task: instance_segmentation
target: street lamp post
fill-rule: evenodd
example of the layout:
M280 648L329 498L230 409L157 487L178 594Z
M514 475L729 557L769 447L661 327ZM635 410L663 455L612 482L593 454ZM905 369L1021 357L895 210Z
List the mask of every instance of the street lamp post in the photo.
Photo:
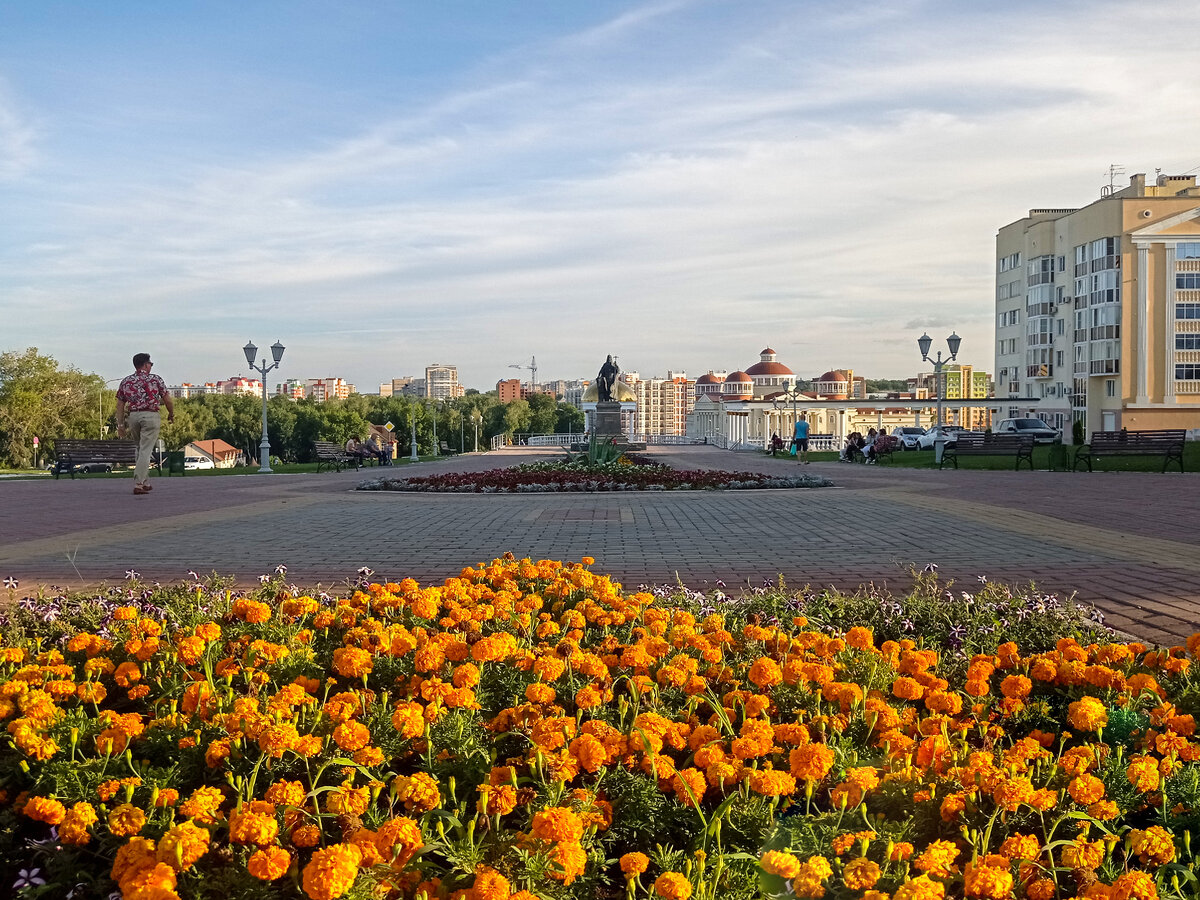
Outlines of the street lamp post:
M806 395L799 388L797 382L792 382L791 385L786 387L773 401L773 405L776 410L781 410L790 402L792 408L793 418L792 416L793 430L797 419L797 401Z
M416 410L417 406L414 401L410 406L411 428L410 462L419 462L417 443L416 424Z
M475 429L474 446L474 452L479 453L479 426L482 420L482 416L478 409L473 411L472 416L473 424Z
M438 414L440 407L440 398L434 398L433 407L433 446L432 451L434 456L440 455L437 434L437 424Z
M944 455L945 439L942 423L942 404L944 392L942 382L942 372L944 366L955 360L961 343L961 338L954 331L946 340L950 356L943 361L941 349L937 354L936 360L931 360L928 354L933 340L927 333L923 333L922 337L917 340L923 361L934 363L935 388L937 392L936 417L936 431L934 444L935 454L935 462L940 463Z
M274 362L268 366L264 357L260 365L255 365L255 359L258 349L250 340L243 349L249 366L254 371L261 374L262 380L262 431L260 445L260 474L269 474L273 472L270 466L270 446L268 434L267 413L267 373L279 366L285 349L279 340L270 348Z

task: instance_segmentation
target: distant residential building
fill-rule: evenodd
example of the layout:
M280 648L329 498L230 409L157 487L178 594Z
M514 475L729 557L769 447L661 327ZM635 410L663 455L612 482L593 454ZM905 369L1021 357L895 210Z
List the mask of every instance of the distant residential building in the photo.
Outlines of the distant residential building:
M423 398L427 397L426 390L427 381L423 378L413 378L404 386L400 392L403 396L415 398Z
M216 383L194 384L185 382L179 385L169 386L168 390L172 397L179 399L185 399L206 394L214 394L219 392Z
M686 433L687 417L693 402L695 381L688 379L686 373L669 371L666 377L654 377L642 380L637 372L624 373L624 379L634 391L637 406L634 415L633 430L638 435L682 435Z
M582 410L583 402L583 395L590 384L590 381L585 379L578 379L566 382L562 395L563 402Z
M1087 436L1096 430L1200 428L1200 191L1195 175L1161 175L1149 185L1144 174L1136 174L1125 189L1103 190L1100 198L1081 208L1031 209L1025 217L1000 228L996 240L996 401L1004 417L1037 416L1060 429L1069 441L1072 422L1080 422Z
M354 385L347 382L341 377L330 377L306 380L306 397L316 402L323 402L333 399L345 399L355 392Z
M466 392L458 382L457 366L436 363L426 367L425 372L425 396L434 399L450 399L461 396Z
M508 403L521 398L523 395L522 384L519 378L501 380L496 383L496 387L498 398L501 403Z
M261 395L263 388L262 382L257 379L249 379L239 376L216 382L216 393L233 395L244 394L257 397Z
M414 380L413 375L400 378L394 378L389 382L381 383L379 392L381 396L387 397L403 395L406 389Z
M304 399L307 392L307 386L305 382L293 379L290 379L281 383L277 383L275 392L277 396L284 396L290 399L295 400Z
M934 373L922 373L908 380L908 384L915 398L935 398L941 393L943 400L974 399L987 399L993 397L993 380L989 374L970 365L952 364L943 368L942 375L944 391L939 391ZM949 411L945 412L945 423L984 431L992 425L992 408L989 404Z

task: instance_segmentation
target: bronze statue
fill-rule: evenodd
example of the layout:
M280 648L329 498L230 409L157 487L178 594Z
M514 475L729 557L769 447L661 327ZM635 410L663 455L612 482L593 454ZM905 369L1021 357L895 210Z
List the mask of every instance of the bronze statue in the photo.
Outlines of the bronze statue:
M600 402L610 402L614 400L614 386L620 371L610 353L599 371L596 381L598 392L598 398Z

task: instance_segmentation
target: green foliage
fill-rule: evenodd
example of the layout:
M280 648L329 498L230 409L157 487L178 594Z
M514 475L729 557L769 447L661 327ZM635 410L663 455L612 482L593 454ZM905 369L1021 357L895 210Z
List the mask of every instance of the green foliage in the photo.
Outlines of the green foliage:
M51 357L40 354L36 348L0 353L0 465L29 468L34 462L33 437L41 439L43 456L51 449L54 439L65 437L99 438L102 424L102 405L111 411L116 407L111 392L105 405L103 378L83 373L73 367L63 368Z

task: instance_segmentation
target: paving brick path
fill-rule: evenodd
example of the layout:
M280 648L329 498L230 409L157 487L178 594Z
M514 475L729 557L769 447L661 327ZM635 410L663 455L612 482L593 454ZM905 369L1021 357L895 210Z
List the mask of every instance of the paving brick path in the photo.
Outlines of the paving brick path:
M1028 584L1098 604L1110 625L1151 640L1177 643L1200 625L1200 485L1195 474L942 471L821 463L808 465L704 447L660 448L647 452L678 467L807 472L829 476L838 487L818 490L780 491L526 495L456 495L353 492L354 485L377 470L299 475L155 478L152 495L133 496L128 479L0 481L0 577L17 577L23 591L35 583L74 587L119 580L129 568L154 581L179 581L189 569L233 575L248 581L284 563L298 584L341 584L365 564L384 577L438 582L462 568L508 551L520 556L574 560L591 554L601 570L630 585L681 580L690 586L754 584L782 575L789 584L851 588L870 582L901 591L911 582L910 569L936 563L939 573L971 591L979 578ZM461 457L392 470L397 474L490 469L550 453L524 449Z

